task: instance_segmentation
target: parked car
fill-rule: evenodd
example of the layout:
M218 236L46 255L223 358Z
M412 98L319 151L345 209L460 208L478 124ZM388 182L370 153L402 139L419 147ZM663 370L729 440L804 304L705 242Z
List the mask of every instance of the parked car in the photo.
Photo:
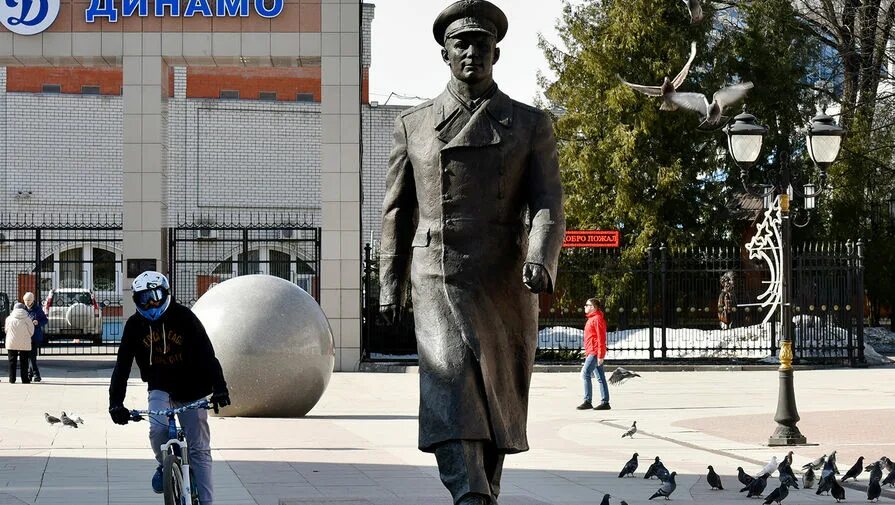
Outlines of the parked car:
M48 341L53 339L87 338L98 344L102 342L103 329L102 318L102 311L93 294L89 290L80 288L60 288L51 290L48 294L43 306L44 311L48 318L48 324L44 327L45 339Z

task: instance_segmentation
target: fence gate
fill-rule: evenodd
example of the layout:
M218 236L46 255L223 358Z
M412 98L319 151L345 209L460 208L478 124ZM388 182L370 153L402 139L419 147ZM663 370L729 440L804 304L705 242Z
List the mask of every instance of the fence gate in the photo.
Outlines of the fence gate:
M31 218L0 218L0 316L5 320L15 303L21 301L25 293L32 292L47 314L49 321L44 330L46 338L41 354L115 354L123 327L122 292L121 220L119 215L105 216L87 216L55 217L38 222Z
M240 224L214 224L193 222L169 229L168 271L173 295L178 302L190 307L209 289L218 283L237 276L252 274L267 274L285 279L299 286L319 301L320 289L320 263L321 229L304 224L285 223L244 225Z

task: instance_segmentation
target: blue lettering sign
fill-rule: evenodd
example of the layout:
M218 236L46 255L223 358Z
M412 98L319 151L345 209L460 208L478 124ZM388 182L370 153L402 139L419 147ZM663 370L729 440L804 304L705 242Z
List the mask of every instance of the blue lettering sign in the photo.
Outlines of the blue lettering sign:
M180 7L179 0L155 0L155 4L154 13L156 17L164 17L164 9L166 6L169 7L169 12L171 16L180 16Z
M212 10L207 0L188 0L184 9L183 17L193 17L197 12L204 16L209 17L213 16Z
M275 17L281 13L283 8L284 0L273 0L273 5L271 9L267 9L265 4L265 0L254 0L254 6L257 13L261 16L265 18L271 18Z
M216 14L219 16L234 16L247 17L249 14L249 7L248 0L216 0Z
M148 15L148 0L123 0L121 16L126 17L133 15L135 10L137 11L139 16L144 17Z
M109 22L117 22L118 18L118 11L114 6L113 0L91 0L90 4L85 13L85 20L89 23L93 23L97 17L103 17L107 18Z

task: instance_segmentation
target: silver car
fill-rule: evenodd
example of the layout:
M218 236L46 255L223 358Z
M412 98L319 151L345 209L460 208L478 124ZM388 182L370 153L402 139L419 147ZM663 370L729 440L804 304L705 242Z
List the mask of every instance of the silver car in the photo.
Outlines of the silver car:
M48 294L43 306L45 312L48 318L48 323L44 328L45 340L56 339L87 338L97 344L101 343L103 334L102 311L94 296L89 290L80 288L60 288L51 290Z

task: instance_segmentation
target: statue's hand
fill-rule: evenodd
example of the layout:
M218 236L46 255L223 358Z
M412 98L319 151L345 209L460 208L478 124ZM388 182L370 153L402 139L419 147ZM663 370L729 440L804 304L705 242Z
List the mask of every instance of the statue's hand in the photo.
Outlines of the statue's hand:
M523 282L529 289L533 293L539 293L548 289L549 275L544 266L536 263L525 263L523 269L522 278Z
M399 312L399 308L398 304L390 304L386 305L380 305L380 314L387 325L392 325L396 323L398 319Z

